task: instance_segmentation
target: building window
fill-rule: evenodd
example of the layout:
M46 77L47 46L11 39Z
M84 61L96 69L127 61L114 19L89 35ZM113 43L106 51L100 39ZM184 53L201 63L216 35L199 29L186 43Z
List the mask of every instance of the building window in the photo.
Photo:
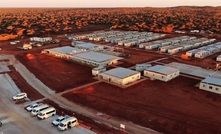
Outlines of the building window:
M218 89L220 88L216 88L216 91L220 90Z
M213 87L211 86L209 86L209 89L213 89Z
M205 87L205 84L203 84L203 87Z
M164 78L164 76L161 77Z

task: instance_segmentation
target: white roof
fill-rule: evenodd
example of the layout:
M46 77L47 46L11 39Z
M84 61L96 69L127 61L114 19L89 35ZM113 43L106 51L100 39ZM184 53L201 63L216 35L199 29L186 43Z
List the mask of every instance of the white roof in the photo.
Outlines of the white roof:
M140 73L141 72L139 72L132 70L120 67L116 68L115 68L107 71L101 74L105 74L113 76L121 79L126 78L132 75Z
M205 79L201 81L201 82L210 84L215 85L221 86L221 79L220 78L206 77Z
M166 66L159 65L153 66L144 70L158 73L166 75L172 74L173 73L179 71L178 69Z
M53 51L66 54L70 54L74 52L74 53L78 53L83 51L80 49L68 46L62 46L64 47L60 47L49 49L45 49L48 50Z
M208 51L206 50L201 50L196 53L197 54L208 53Z
M103 62L115 59L122 59L122 58L110 55L100 53L96 52L83 52L85 53L80 53L73 56L77 57L92 61L97 62Z
M95 44L89 43L83 43L83 42L79 44L76 44L76 46L86 48L92 48L100 46Z

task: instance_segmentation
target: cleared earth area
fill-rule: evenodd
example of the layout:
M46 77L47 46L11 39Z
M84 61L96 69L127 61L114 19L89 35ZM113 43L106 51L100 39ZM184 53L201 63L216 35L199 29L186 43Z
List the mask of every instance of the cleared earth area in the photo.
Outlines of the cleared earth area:
M220 105L221 99L219 95L215 95L211 93L200 91L196 86L200 81L181 76L167 83L155 80L147 80L139 84L129 88L123 89L104 83L100 83L62 95L73 102L77 102L82 105L93 108L105 113L124 119L129 120L137 124L147 127L151 128L160 132L167 133L192 133L197 134L206 133L210 134L217 133L221 126L221 117L219 113L221 112Z
M66 61L42 54L28 54L24 55L20 55L15 57L22 63L39 79L49 87L57 92L65 91L65 90L69 89L82 85L92 82L97 81L92 77L91 70L92 68L86 66L71 62Z

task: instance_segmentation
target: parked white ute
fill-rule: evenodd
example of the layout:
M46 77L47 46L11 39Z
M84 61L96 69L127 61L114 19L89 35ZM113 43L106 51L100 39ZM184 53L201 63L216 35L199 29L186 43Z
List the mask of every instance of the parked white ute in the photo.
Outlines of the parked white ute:
M26 110L30 112L35 108L43 104L39 104L35 103L33 104L32 104L26 107Z
M61 122L66 119L70 117L71 116L66 115L64 116L60 116L54 120L53 120L52 124L55 126L58 126L60 123Z
M27 98L27 94L25 93L20 93L12 97L13 100L20 100L26 98Z
M45 119L55 115L56 113L56 109L54 107L50 107L46 109L39 112L37 116L39 119Z
M76 126L78 121L77 122L77 118L73 117L70 117L66 119L61 122L58 126L58 130L63 131L69 129L67 128L72 128L72 127Z

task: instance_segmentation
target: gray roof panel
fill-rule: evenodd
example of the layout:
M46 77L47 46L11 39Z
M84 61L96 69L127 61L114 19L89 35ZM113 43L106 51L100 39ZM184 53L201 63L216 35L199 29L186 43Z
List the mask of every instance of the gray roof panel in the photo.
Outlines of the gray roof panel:
M166 75L168 75L175 72L180 71L178 69L166 66L158 65L154 66L153 66L146 69L145 70L158 73Z
M134 75L139 73L141 73L133 70L132 70L120 67L116 68L115 68L107 71L102 74L105 74L110 75L121 79L126 78L129 76Z
M83 52L85 53L80 53L73 56L77 57L92 61L97 62L104 62L109 60L118 59L122 59L122 58L114 56L101 53L95 52Z
M219 78L207 77L203 80L201 81L204 83L206 83L214 85L221 86L221 79Z

